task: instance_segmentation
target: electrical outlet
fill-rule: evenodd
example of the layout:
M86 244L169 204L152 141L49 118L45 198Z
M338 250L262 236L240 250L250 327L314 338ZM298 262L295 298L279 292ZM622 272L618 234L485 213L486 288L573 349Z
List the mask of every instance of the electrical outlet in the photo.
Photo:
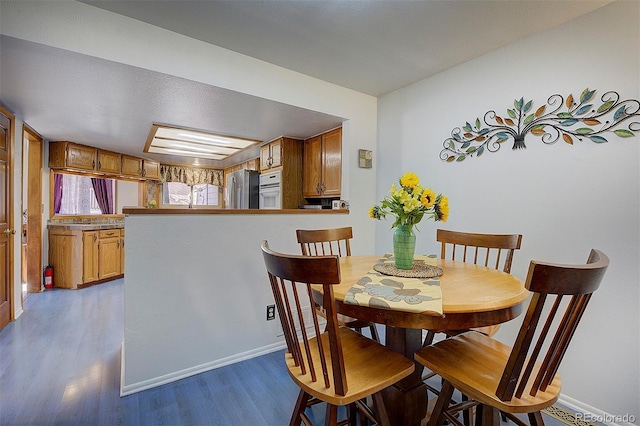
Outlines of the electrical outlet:
M266 319L267 321L274 320L275 318L275 305L267 305L266 315Z

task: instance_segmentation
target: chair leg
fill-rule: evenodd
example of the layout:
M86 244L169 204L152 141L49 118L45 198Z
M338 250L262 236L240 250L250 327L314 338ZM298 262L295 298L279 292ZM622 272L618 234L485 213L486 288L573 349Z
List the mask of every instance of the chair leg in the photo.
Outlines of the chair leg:
M376 342L380 342L380 339L375 324L371 324L370 326L370 330L373 341L374 339Z
M327 426L337 426L337 424L338 406L337 406L330 404L326 404L326 409L325 420L324 425Z
M378 424L382 426L386 426L390 425L390 422L387 410L381 393L378 392L373 395L373 400L374 408L378 418Z
M423 343L423 348L432 344L435 336L435 332L428 330L424 340Z
M355 403L351 403L346 407L347 411L347 416L348 424L351 426L357 426L357 418L358 408Z
M475 422L476 426L500 426L500 421L499 410L493 407L482 404L479 404L476 408L476 417Z
M304 413L311 395L310 395L305 392L301 390L298 396L292 416L289 425L292 426L299 426L302 421L302 413Z
M536 411L538 412L528 413L529 420L531 425L534 426L544 426L544 422L540 411Z
M432 413L428 421L427 426L433 426L440 425L444 424L445 418L444 413L447 409L451 400L454 390L453 385L447 381L444 382Z

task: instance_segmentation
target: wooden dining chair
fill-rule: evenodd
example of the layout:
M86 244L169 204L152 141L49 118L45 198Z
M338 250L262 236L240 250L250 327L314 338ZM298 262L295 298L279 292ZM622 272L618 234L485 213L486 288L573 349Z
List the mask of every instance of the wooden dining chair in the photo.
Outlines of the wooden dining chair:
M564 265L531 261L525 285L533 295L514 345L510 347L484 334L471 331L446 339L419 350L414 354L416 360L442 377L444 382L432 414L427 424L431 426L442 424L447 420L460 426L457 416L458 412L476 405L476 424L493 424L498 420L497 411L503 412L514 422L521 425L526 424L514 414L527 413L530 424L543 425L540 411L556 402L560 393L561 379L557 372L563 357L589 302L593 292L597 290L609 263L607 256L598 250L592 250L585 265ZM471 399L458 404L449 404L455 387Z
M346 327L341 327L338 322L332 286L340 283L340 271L338 255L314 256L287 255L271 251L264 240L261 248L287 346L285 360L289 375L301 389L289 425L299 425L303 420L307 426L311 423L305 411L308 406L321 401L327 403L325 425L338 425L337 412L339 406L347 406L347 422L354 424L359 414L361 423L371 421L377 424L389 424L380 391L411 374L415 368L414 362L400 354ZM316 310L311 309L310 319L303 313L304 300L313 300L311 284L322 285L327 325L324 331L320 329ZM371 410L362 400L370 396L374 400L375 411Z
M514 252L521 247L522 234L492 234L470 233L441 229L437 229L436 240L441 243L441 258L476 264L510 273ZM479 328L475 330L491 336L497 332L499 325ZM424 342L424 346L433 343L434 333L429 330Z
M306 256L322 256L326 255L351 256L350 241L353 237L352 227L343 227L341 228L336 228L316 230L296 230L297 240L301 248L302 254ZM369 327L372 339L380 341L378 333L375 324L367 321L365 321L339 314L338 316L340 323L361 333L363 328ZM323 309L321 306L317 306L321 315Z
M522 234L495 234L471 233L441 229L437 229L436 240L441 243L440 258L453 260L476 264L510 273L515 250L520 249ZM429 379L437 374L431 371L425 371L421 377L429 390L437 396L440 390L429 383ZM492 337L499 330L499 324L472 329ZM422 346L427 346L433 343L435 336L434 331L428 330ZM469 424L470 412L465 412L465 425ZM457 334L468 330L457 330L446 335ZM466 396L462 395L462 401L466 400Z

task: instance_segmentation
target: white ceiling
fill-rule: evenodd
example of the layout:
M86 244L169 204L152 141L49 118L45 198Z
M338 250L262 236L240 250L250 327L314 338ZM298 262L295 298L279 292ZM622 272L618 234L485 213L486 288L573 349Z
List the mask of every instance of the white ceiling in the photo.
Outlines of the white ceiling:
M521 0L499 1L483 0L365 1L352 0L332 1L176 1L137 1L102 0L83 2L367 94L378 96L403 87L523 38L548 29L607 4L613 0ZM48 140L71 140L141 157L151 123L172 124L266 141L282 135L305 138L340 125L341 118L282 104L176 77L9 37L0 38L0 101ZM154 157L165 163L192 164L192 159ZM228 165L204 160L199 164L215 166Z

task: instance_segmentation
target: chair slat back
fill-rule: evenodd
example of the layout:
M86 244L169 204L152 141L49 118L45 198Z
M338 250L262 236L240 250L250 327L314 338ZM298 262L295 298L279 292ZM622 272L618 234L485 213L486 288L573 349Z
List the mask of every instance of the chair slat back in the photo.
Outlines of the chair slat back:
M518 234L486 234L470 233L439 229L437 231L437 241L441 243L441 258L461 261L475 264L479 264L509 273L511 269L514 251L520 249L521 243L522 235ZM449 251L449 255L447 258L447 251Z
M531 261L525 285L533 294L525 317L495 394L503 401L509 400L514 396L519 399L526 390L534 397L538 391L544 391L554 378L564 355L593 292L598 289L603 276L609 264L609 260L605 254L597 250L592 250L586 264L582 265L561 265ZM548 312L543 311L548 298L553 301ZM539 369L535 367L536 361L540 362ZM552 338L547 342L548 337Z
M310 256L323 256L328 255L347 256L351 256L350 241L353 237L352 227L344 227L342 228L337 228L317 230L296 230L298 243L300 244L303 255Z
M332 286L340 283L339 259L336 255L315 257L283 254L270 250L267 242L263 241L261 248L289 353L302 375L308 374L312 381L322 380L327 389L333 386L336 393L344 396L348 390L341 344ZM308 306L308 301L313 300L311 284L319 284L323 286L323 304L326 308L326 328L323 332L320 327L316 310L310 308L310 320L305 320L303 306ZM327 365L325 361L327 352L330 354L331 365Z

